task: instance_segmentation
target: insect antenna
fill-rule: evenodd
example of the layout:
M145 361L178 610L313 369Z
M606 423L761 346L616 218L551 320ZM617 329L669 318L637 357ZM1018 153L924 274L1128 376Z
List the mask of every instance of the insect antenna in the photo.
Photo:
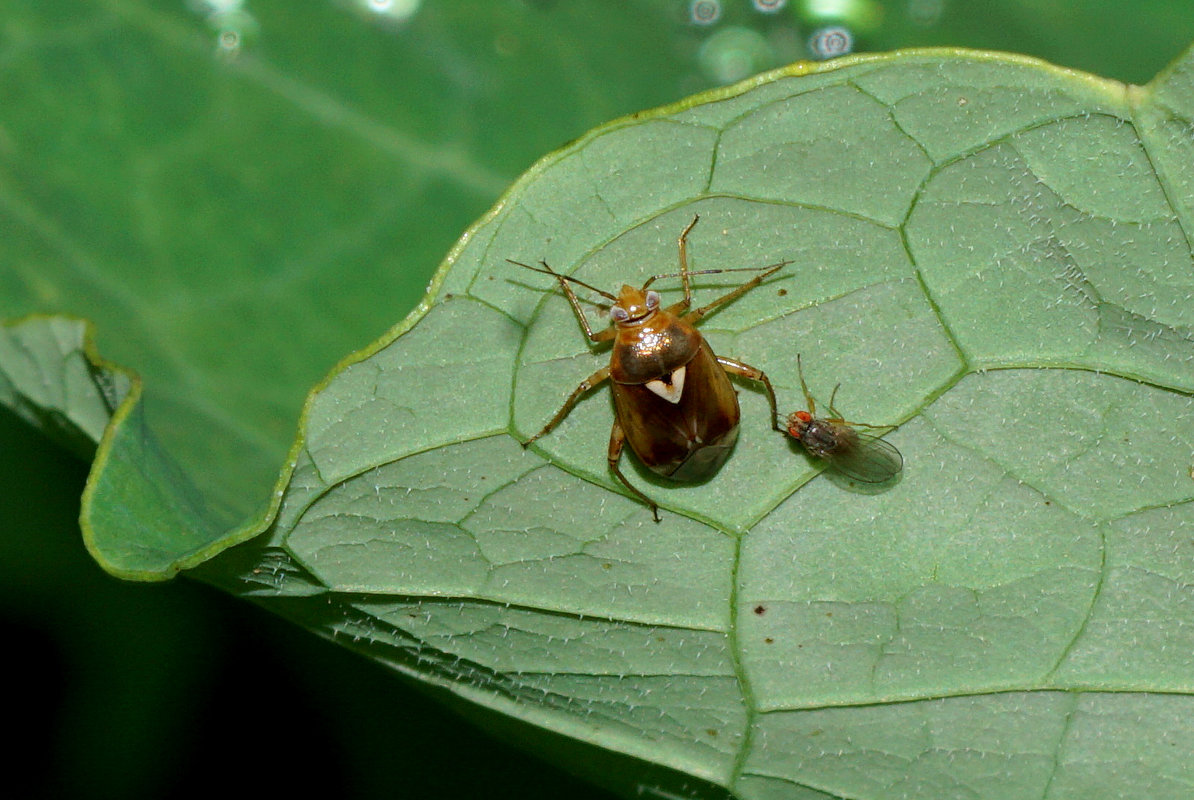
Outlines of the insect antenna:
M569 281L595 292L608 299L616 303L618 299L617 297L571 276L562 274L555 271L549 266L545 260L540 262L542 268L529 265L506 258L507 262L527 269L536 272L550 275L562 281Z
M691 271L686 272L689 276L713 274L731 272L757 272L772 269L777 269L788 264L793 263L792 261L782 261L775 264L759 267L715 269L710 269ZM646 289L657 279L676 277L682 277L683 273L679 272L652 275L642 286L642 290Z

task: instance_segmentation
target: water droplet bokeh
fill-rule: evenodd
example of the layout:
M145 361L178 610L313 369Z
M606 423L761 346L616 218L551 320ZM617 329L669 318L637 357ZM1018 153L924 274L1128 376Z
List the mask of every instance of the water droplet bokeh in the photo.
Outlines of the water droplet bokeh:
M775 13L783 9L787 4L787 0L752 0L753 5L756 10L762 13Z
M692 22L698 25L711 25L717 22L721 18L722 10L719 0L691 0L689 7L689 15Z
M853 51L854 41L853 35L850 30L842 26L829 26L816 30L810 37L808 45L810 53L814 58L823 60L843 56Z

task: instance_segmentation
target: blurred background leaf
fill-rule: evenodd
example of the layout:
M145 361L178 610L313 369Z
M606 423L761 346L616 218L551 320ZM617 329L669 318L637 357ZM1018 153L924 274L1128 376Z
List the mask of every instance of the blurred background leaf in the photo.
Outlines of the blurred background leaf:
M146 416L223 520L241 519L258 509L283 461L305 392L343 355L370 342L414 307L437 264L462 231L536 158L609 118L647 108L845 43L864 51L939 44L1017 51L1124 81L1146 82L1194 37L1194 19L1181 2L1017 2L993 7L945 0L803 2L651 0L613 4L507 0L444 3L395 0L294 3L260 0L57 3L5 0L0 33L0 319L38 312L75 314L95 321L100 351L146 380ZM261 762L259 724L287 731L284 712L327 720L325 739L308 753L291 743L285 755L355 796L532 796L581 796L584 789L533 761L508 771L506 789L487 771L514 758L510 751L448 721L442 710L363 663L192 585L139 588L110 581L85 557L74 521L83 469L6 412L0 419L4 617L11 640L34 642L28 677L47 687L45 714L29 721L28 764L43 765L77 795L172 796L236 772L229 753L244 749L248 769ZM334 692L371 679L369 710ZM457 765L465 748L476 771L430 768L435 752ZM413 754L407 768L391 760L399 750Z

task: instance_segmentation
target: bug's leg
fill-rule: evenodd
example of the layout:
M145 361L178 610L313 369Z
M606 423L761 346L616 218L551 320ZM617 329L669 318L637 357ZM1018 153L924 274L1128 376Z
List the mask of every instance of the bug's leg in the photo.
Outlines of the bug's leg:
M798 372L798 376L807 406L808 413L815 417L815 402L808 388L803 374L801 358L800 354L797 354Z
M544 259L540 261L540 267L535 267L507 258L507 262L532 271L550 275L556 278L565 294L587 338L593 342L600 342L608 340L614 337L615 333L614 329L606 329L594 334L591 328L578 299L568 282L575 282L600 294L616 302L616 297L570 276L566 276L556 272Z
M766 268L759 274L734 290L704 306L692 310L683 316L683 319L691 324L695 324L708 312L736 299L757 286L768 277L792 262L787 260Z
M771 383L763 371L742 362L720 356L716 356L717 361L723 368L728 373L761 382L766 392L771 410L772 426L774 430L781 431L777 406L776 397Z
M762 268L736 268L693 270L687 272L688 276L718 274L734 272L746 272L757 273L762 269L769 269L769 266ZM689 302L683 299L665 309L672 314L683 314L689 306ZM652 276L642 286L643 291L658 279L678 276L681 273L665 273Z
M615 334L615 329L611 327L602 330L595 334L592 330L582 308L579 300L564 276L557 275L557 279L579 322L587 338L593 342L600 342L613 338ZM546 262L540 262L546 267Z
M682 232L678 241L680 268L684 296L683 300L672 307L673 313L687 310L692 302L687 251L688 235L700 219L699 214L695 214L693 219Z
M608 450L608 460L609 468L613 473L631 493L650 508L656 523L660 522L660 518L657 505L644 494L629 482L619 468L619 463L625 440L625 435L620 423L615 419L611 432Z
M579 300L566 281L562 277L559 282L566 295L585 334L591 342L600 342L614 338L616 330L611 327L601 330L595 334L592 330L580 304Z
M596 372L580 383L570 395L563 406L549 422L539 432L523 443L523 448L527 447L539 438L550 432L572 409L582 395L609 378L610 372L610 367L606 366Z

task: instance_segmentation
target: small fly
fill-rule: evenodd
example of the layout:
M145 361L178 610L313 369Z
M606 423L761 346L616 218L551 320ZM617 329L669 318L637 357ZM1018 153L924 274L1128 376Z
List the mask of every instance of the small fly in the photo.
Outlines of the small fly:
M840 384L834 388L829 404L831 418L816 417L815 401L806 385L798 355L798 373L808 410L794 412L787 417L786 424L787 433L802 444L809 453L824 460L843 474L860 482L873 484L886 482L902 470L903 459L898 449L888 442L870 434L855 430L854 426L873 428L881 427L861 423L849 422L841 418L834 406L834 399Z

